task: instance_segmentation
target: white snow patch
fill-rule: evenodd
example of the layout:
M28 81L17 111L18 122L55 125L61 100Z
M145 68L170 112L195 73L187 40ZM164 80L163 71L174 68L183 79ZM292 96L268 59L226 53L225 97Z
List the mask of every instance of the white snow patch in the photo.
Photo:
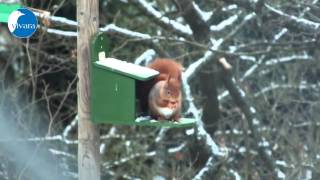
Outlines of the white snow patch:
M224 29L228 26L232 25L238 18L239 17L236 13L236 15L231 16L227 19L221 22L217 25L214 25L210 26L210 30L213 31L220 31Z
M231 5L226 6L228 7L224 7L223 6L222 11L228 11L233 10L238 8L239 7L235 4L231 4Z
M104 66L120 71L120 72L132 74L143 78L147 78L151 76L155 76L155 75L159 74L159 72L155 70L145 67L137 65L124 61L119 60L114 58L103 58L105 57L105 53L104 52L100 52L99 55L99 61L96 61L97 64Z
M280 166L287 167L288 167L288 165L285 161L281 160L276 160L275 164Z
M153 49L149 49L144 52L138 57L136 59L134 63L134 64L141 65L145 65L153 59L156 54L156 53Z
M208 21L213 14L213 12L206 12L200 9L198 5L194 2L193 1L193 5L196 10L204 21Z
M100 31L105 32L113 32L111 31L119 32L123 34L126 34L127 36L139 38L144 39L151 39L151 36L149 34L145 34L133 31L123 28L119 27L114 24L107 24L109 25L104 26L106 27L100 28Z
M256 58L253 56L242 55L239 57L243 60L252 61L252 62L256 62Z
M286 177L286 176L281 170L277 168L276 170L278 178L283 179L287 178Z
M103 144L100 144L99 150L100 154L103 154L104 153L106 148L106 144L105 143L101 143Z
M168 149L168 153L174 153L182 150L186 145L186 143L182 143L182 144L176 147L170 148Z
M245 147L241 147L238 149L239 153L245 153L246 152L246 148Z
M229 172L234 175L235 179L236 180L241 180L241 175L240 177L239 173L232 169L230 169Z
M187 135L193 135L195 133L195 129L193 128L189 129L188 129L185 131Z
M251 106L250 109L251 113L255 114L256 113L256 109L255 108Z
M192 31L188 25L183 25L175 21L170 19L162 14L158 11L152 7L153 6L146 1L144 0L138 0L139 3L151 14L155 17L159 19L164 23L170 25L177 30L183 33L190 35L192 35Z

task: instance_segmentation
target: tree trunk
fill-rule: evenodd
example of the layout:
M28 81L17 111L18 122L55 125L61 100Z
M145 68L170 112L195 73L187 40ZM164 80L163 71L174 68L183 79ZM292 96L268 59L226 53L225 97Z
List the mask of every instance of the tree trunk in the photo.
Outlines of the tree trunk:
M94 34L98 31L99 20L99 16L98 0L77 0L77 15L78 27L77 50L77 59L78 79L79 77L78 86L78 113L79 117L78 128L78 138L79 142L78 147L78 168L79 180L100 180L100 174L99 135L99 129L94 125L90 119L90 58L90 41Z

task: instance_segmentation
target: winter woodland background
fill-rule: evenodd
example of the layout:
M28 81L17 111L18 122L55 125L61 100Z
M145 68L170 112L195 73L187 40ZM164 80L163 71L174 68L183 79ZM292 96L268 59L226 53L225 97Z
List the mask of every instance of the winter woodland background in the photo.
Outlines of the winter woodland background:
M320 62L320 2L316 0L134 0L100 0L100 31L107 33L110 38L110 56L144 65L156 57L171 57L182 63L186 70L184 74L184 116L197 118L198 122L195 128L179 129L169 129L146 127L101 125L101 141L100 150L102 161L102 179L252 179L320 179L320 95L319 90ZM29 39L17 39L10 36L5 23L0 26L0 179L40 179L77 179L77 153L76 34L76 0L54 0L42 1L22 0L23 5L49 11L51 15L39 20L40 24L37 32Z

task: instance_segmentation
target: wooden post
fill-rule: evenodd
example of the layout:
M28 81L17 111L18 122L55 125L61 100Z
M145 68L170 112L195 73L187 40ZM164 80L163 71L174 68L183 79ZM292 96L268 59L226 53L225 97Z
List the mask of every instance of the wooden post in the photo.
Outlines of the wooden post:
M79 117L78 128L78 138L79 142L78 147L78 168L79 180L100 180L100 174L99 133L99 129L94 125L90 119L90 96L91 92L90 87L90 49L91 39L96 32L97 34L99 22L99 9L98 0L77 0L77 12L78 30L77 47L78 93L78 113Z

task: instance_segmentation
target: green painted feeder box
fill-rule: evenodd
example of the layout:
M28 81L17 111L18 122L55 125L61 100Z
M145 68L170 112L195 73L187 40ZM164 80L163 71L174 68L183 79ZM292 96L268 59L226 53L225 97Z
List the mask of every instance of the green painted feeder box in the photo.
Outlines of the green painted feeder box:
M181 118L179 122L163 121L152 120L139 117L136 116L136 85L137 81L146 81L155 77L160 73L155 70L112 58L106 58L107 53L108 41L106 35L102 33L98 33L93 39L91 49L91 118L94 123L106 123L120 125L140 125L149 126L172 127L185 127L195 125L195 119L187 118Z
M14 11L21 7L20 4L14 3L0 3L0 22L3 22L8 23L8 19L10 14Z

